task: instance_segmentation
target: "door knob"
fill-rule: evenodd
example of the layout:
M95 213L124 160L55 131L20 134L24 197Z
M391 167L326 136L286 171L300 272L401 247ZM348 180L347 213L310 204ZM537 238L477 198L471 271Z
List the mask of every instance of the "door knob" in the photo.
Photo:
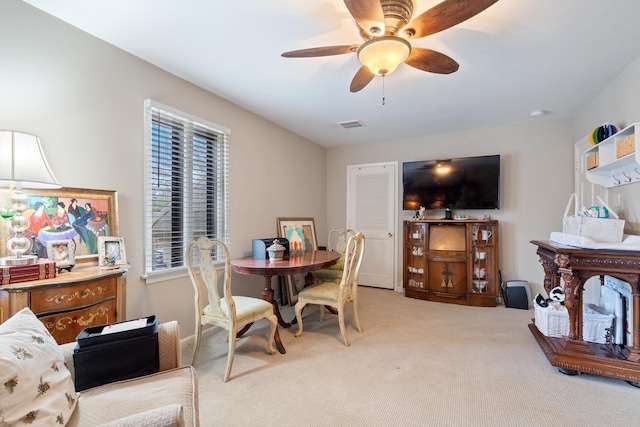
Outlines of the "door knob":
M388 237L392 237L393 236L392 233L389 232L388 235Z

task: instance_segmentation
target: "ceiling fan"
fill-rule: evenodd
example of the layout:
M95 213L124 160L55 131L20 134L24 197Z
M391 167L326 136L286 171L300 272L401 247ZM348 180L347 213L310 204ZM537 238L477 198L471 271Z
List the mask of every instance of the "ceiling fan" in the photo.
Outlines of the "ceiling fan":
M351 82L350 92L359 92L377 75L384 76L392 72L402 62L423 71L442 74L449 74L458 70L459 64L447 55L428 49L411 46L409 41L436 33L456 25L478 14L499 0L445 0L412 19L416 0L343 0L355 20L364 43L356 44L320 47L284 52L282 57L314 57L356 53L362 65Z

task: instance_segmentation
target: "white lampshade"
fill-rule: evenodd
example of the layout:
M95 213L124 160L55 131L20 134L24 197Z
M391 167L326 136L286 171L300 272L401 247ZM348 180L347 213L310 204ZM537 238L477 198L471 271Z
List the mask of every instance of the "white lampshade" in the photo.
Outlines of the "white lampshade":
M395 36L384 36L371 39L361 45L357 53L359 61L373 73L379 75L386 75L394 71L400 63L404 62L411 52L411 45L405 39Z
M16 131L0 130L0 187L9 187L15 184L24 188L31 188L52 189L61 187L53 174L42 149L39 138L34 135Z
M37 261L38 256L27 254L31 246L30 240L22 234L29 227L29 220L23 214L28 207L28 196L22 191L22 187L29 188L52 189L61 187L54 176L49 166L37 136L17 131L0 130L0 187L14 187L11 196L11 209L1 205L3 218L9 219L14 236L8 240L7 247L13 256L0 258L0 265L12 266L30 264Z

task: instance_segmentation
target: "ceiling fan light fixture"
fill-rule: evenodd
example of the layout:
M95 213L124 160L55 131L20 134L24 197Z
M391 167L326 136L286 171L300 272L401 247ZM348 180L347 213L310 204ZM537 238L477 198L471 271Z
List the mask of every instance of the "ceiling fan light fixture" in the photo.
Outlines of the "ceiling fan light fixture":
M361 45L357 53L359 61L373 73L382 76L389 74L395 70L400 63L404 62L411 52L411 46L408 41L400 37L394 36L383 36L369 40Z

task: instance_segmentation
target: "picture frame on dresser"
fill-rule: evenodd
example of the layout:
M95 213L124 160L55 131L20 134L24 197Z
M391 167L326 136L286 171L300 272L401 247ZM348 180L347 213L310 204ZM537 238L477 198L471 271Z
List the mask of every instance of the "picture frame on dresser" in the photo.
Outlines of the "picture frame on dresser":
M65 240L53 240L47 241L47 252L48 260L56 263L56 267L59 273L64 269L70 271L75 265L75 240L67 239Z
M24 234L32 240L32 252L42 258L48 259L47 241L73 240L75 244L74 265L98 265L98 237L103 236L117 236L119 232L118 200L116 191L64 187L59 189L23 189L29 200L29 206L24 212L24 216L31 222ZM0 227L0 242L6 242L10 237L9 227ZM8 256L5 243L0 248L0 256Z
M120 237L101 236L99 239L99 266L102 268L117 268L118 266L127 264L124 238Z

